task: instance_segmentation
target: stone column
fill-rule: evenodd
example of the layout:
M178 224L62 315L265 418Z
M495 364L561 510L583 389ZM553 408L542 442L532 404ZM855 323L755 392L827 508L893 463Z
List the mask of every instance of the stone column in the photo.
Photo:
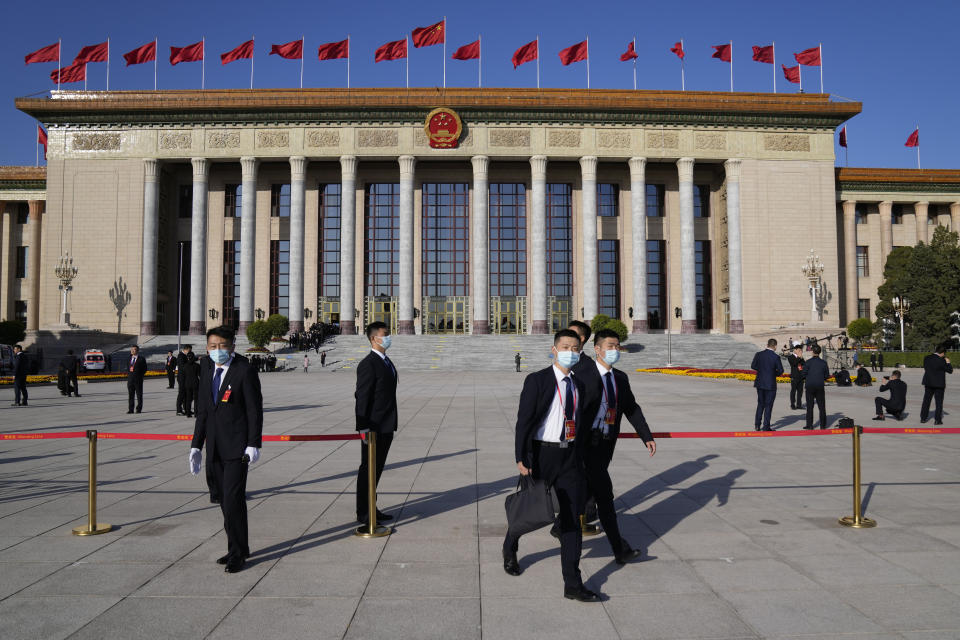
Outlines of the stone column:
M845 281L846 315L845 325L857 318L859 294L856 258L857 239L856 234L856 201L845 201L842 203L843 213L844 255L845 269Z
M141 296L141 312L140 335L156 335L158 330L156 319L157 307L157 275L159 204L159 161L154 158L144 159L144 217L143 234Z
M414 283L414 172L416 157L408 155L398 157L400 169L399 226L399 292L397 308L398 314L397 333L404 335L415 334L413 313Z
M291 174L291 184L289 277L289 317L290 331L301 331L304 327L304 278L305 262L304 258L305 244L305 177L308 161L304 156L295 156L290 158Z
M925 201L915 202L914 206L916 222L916 227L917 243L921 242L928 243L928 202Z
M629 160L631 187L631 234L633 265L632 271L633 285L633 307L634 311L632 329L632 333L648 333L647 306L646 206L645 173L646 158L640 157L634 157Z
M743 312L742 281L741 225L740 220L740 193L741 159L729 159L724 163L726 175L727 191L727 224L729 309L730 316L729 323L729 334L740 334L744 333Z
M2 228L0 228L0 270L0 320L13 319L13 305L11 291L11 286L13 279L13 272L15 268L15 250L13 244L13 213L5 210L5 202L0 200L0 216L2 216Z
M681 266L682 312L681 333L694 333L696 329L696 295L695 252L693 198L693 178L694 158L680 158L677 162L679 178L680 222L681 240ZM668 322L670 314L668 309Z
M582 255L583 316L585 321L589 323L598 312L599 297L598 284L597 190L596 181L597 156L585 156L580 158L581 176Z
M42 219L46 201L32 200L28 202L29 210L29 266L28 270L29 282L29 294L27 316L27 331L35 331L39 330L39 308L41 275L40 271L41 265Z
M951 231L956 233L960 231L960 202L955 203L951 203L950 207L951 217Z
M881 227L881 269L885 265L886 259L892 249L892 207L893 203L890 201L883 201L878 204Z
M191 238L190 287L189 335L204 335L206 330L206 250L207 238L208 186L210 163L207 158L195 158L191 159L193 170Z
M355 272L356 191L357 165L357 158L351 154L340 157L341 174L340 274L340 322L341 334L354 335L357 331L356 323Z
M255 239L256 233L257 157L241 157L242 178L241 187L240 260L239 329L241 335L254 320L254 287L256 252Z
M547 158L544 154L530 157L531 171L531 186L528 208L530 219L527 314L530 334L548 334L546 287L546 180Z
M472 275L470 279L473 311L472 334L490 334L489 319L489 198L488 172L489 160L488 156L473 156L471 160L473 168L473 203L470 245L472 266Z

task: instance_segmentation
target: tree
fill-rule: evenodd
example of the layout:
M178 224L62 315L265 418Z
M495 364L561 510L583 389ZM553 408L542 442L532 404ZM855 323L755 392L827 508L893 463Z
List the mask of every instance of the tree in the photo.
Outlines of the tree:
M13 320L8 320L0 322L0 344L4 344L13 345L22 341L25 337L25 327L21 322Z
M285 336L289 333L289 322L287 317L280 314L272 314L267 318L266 322L271 331L271 337L276 337L281 338Z
M609 319L603 328L609 329L617 333L621 343L626 341L628 336L628 331L626 325L621 321L617 319Z
M604 314L598 314L593 317L590 323L591 329L593 333L595 333L600 330L603 329L610 320L610 317Z
M871 336L874 330L874 325L868 318L857 318L849 323L847 327L847 335L856 342L861 342L865 339Z
M266 321L258 320L247 326L246 333L248 339L255 347L264 347L269 343L272 336L272 330Z

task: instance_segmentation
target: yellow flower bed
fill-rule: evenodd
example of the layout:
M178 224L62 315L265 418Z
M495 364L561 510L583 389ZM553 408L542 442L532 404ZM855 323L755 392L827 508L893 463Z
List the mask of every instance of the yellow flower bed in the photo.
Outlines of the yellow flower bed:
M83 374L78 376L78 380L98 381L117 380L121 380L126 379L127 373L122 372L118 373L109 373ZM41 375L28 375L26 380L28 384L57 383L57 375L51 375L43 374ZM13 384L13 376L0 377L0 386L8 386ZM146 371L145 377L157 377L166 375L164 371Z
M754 382L757 374L739 370L728 370L700 369L692 367L664 367L662 368L646 368L636 369L637 372L644 373L651 373L715 379L731 379ZM791 379L789 375L783 375L776 378L778 383L790 383ZM832 374L827 381L834 381ZM872 382L876 382L876 378L871 378Z

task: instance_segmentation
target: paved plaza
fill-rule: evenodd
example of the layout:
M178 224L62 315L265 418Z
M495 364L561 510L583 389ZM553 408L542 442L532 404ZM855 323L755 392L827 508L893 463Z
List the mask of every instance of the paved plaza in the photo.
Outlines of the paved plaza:
M504 574L500 550L505 529L504 498L516 486L513 428L523 372L408 371L398 356L400 425L381 484L379 507L396 516L394 535L372 540L354 538L354 486L360 451L357 442L267 443L248 480L252 558L243 572L229 576L214 561L226 548L219 507L210 504L203 478L187 474L188 442L109 440L99 442L99 520L119 527L108 534L84 538L71 535L70 528L85 523L87 462L84 439L0 442L0 638L389 638L393 639L704 638L957 639L960 633L960 435L864 435L863 447L864 505L878 528L858 531L837 526L837 517L852 514L850 437L662 439L652 459L637 440L620 441L611 469L624 536L644 551L641 562L618 566L603 535L585 539L581 567L587 587L604 593L601 605L563 600L558 543L543 529L520 540L521 577ZM81 399L63 399L53 387L32 387L29 409L8 407L13 389L1 390L0 432L47 433L95 428L111 432L192 433L192 421L174 415L175 393L160 379L147 379L143 414L127 417L125 382L81 384ZM630 373L632 383L654 432L751 430L756 396L750 383ZM265 434L348 433L354 431L352 369L264 373ZM907 421L870 423L877 388L827 388L827 407L833 424L845 414L868 426L919 426L920 374L911 370ZM778 430L802 428L802 412L789 410L788 387L781 384L774 413ZM948 376L946 427L960 427L960 376Z

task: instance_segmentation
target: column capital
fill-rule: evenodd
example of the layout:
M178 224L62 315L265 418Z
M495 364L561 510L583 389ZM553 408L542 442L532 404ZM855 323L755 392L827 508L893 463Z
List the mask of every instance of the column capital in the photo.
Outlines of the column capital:
M413 155L400 155L398 159L401 177L405 175L412 175L414 171L416 159Z
M581 169L582 178L596 178L596 169L598 160L596 156L584 156L580 158L579 162Z
M543 155L537 155L530 157L529 161L531 165L531 173L533 179L545 179L548 160L547 156Z
M928 201L918 201L914 203L914 207L919 207L926 208L930 205Z
M471 162L473 169L473 174L475 178L486 178L488 173L489 163L489 157L484 155L476 155L471 158Z
M245 156L240 158L242 173L242 179L245 180L254 178L258 164L258 159L255 157Z
M340 157L341 170L344 175L356 176L357 168L357 157L353 155L344 155Z
M731 158L724 162L724 166L726 175L728 181L739 181L741 177L742 159L738 158Z
M677 160L677 164L680 182L692 182L693 180L694 159L689 157L684 157Z
M42 214L45 210L45 200L28 200L28 209L30 217Z
M291 156L289 160L291 168L291 180L304 180L307 167L309 162L305 156Z
M210 161L206 158L192 158L191 162L193 170L193 180L204 182L208 179L210 167Z
M645 167L647 160L645 157L631 157L628 162L632 181L636 181L645 179Z
M851 217L855 215L855 209L858 201L852 200L846 200L842 202L842 206L843 212L845 217Z
M145 181L152 182L156 182L159 175L159 160L155 158L145 158L144 161L145 177Z

